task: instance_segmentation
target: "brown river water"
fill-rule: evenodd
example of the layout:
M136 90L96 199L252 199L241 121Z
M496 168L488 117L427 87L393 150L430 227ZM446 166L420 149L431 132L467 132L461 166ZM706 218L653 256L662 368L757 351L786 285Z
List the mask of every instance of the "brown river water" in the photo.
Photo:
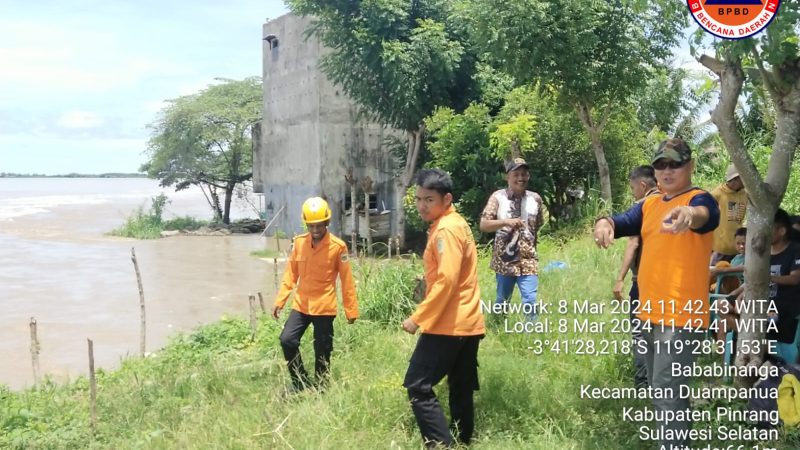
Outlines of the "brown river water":
M142 277L147 319L147 352L154 352L164 345L170 336L216 320L225 315L247 315L248 295L261 291L267 304L271 304L274 294L274 264L249 255L251 251L275 246L275 241L254 235L208 236L179 236L147 241L112 237L104 234L120 225L137 206L149 207L149 198L163 191L170 199L164 217L189 215L208 219L210 211L200 190L176 192L158 187L155 181L143 179L0 179L0 334L0 382L18 390L33 383L29 321L34 316L38 324L40 370L62 382L88 372L87 337L93 340L96 366L113 370L124 356L138 354L140 321L139 294L131 254L134 246ZM255 211L242 201L235 205L233 218L255 216Z

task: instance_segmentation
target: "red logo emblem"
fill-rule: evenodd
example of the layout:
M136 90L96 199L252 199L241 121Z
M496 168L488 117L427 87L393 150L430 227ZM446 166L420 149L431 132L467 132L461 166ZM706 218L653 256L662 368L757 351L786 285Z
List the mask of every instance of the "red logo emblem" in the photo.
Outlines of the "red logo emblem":
M694 19L706 31L718 37L728 39L743 39L754 35L765 29L776 15L780 4L780 0L688 0L687 4Z

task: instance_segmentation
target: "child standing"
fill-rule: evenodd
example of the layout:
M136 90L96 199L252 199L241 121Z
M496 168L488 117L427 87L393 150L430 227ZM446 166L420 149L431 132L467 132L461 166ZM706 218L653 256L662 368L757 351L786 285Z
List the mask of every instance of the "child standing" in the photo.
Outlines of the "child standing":
M733 292L744 282L744 270L746 239L747 228L741 227L735 231L735 245L737 253L730 262L722 260L717 263L710 273L712 283L711 292L716 291L716 279L719 274L736 274L736 276L724 277L721 279L722 285L719 290L719 294L729 294Z

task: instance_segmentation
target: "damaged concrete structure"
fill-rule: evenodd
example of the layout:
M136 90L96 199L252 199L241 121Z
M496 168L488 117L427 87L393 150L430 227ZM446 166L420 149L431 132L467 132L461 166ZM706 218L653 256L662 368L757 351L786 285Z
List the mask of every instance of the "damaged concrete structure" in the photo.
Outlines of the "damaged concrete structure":
M375 238L389 234L389 216L396 208L393 182L395 162L387 145L387 138L394 136L403 139L403 134L359 118L357 107L339 87L333 85L319 68L320 57L327 51L317 38L305 34L311 19L287 14L263 25L263 118L253 157L253 184L255 192L264 194L266 222L275 220L268 234L280 230L288 235L303 232L300 213L302 203L307 197L320 196L326 198L332 209L331 230L348 241L352 224L348 226L351 186L345 179L350 170L358 186L357 205L365 202L361 181L368 177L373 181L373 191L369 198L368 208L375 214L369 217Z

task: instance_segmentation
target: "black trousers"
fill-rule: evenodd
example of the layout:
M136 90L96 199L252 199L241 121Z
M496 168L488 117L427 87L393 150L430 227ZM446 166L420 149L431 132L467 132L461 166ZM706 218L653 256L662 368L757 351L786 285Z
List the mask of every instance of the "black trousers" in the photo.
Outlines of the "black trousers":
M639 296L638 281L633 280L629 294L630 296L630 315L632 334L633 346L632 353L634 357L634 383L635 387L647 387L647 377L646 356L641 349L639 342L643 339L641 329L641 321L634 312L639 310L640 303Z
M480 340L484 336L451 336L422 334L411 357L410 364L405 376L404 385L407 389L412 408L426 446L431 447L438 445L452 446L454 442L443 411L433 390L434 386L447 376L449 388L449 403L452 419L453 433L461 443L469 444L474 430L473 392L479 389L477 356Z
M315 371L318 382L322 382L328 373L333 345L334 332L333 323L335 316L317 316L305 314L292 309L280 336L280 342L289 370L290 376L295 387L300 388L310 385L310 380L303 364L299 349L301 339L309 325L313 323L315 362Z

